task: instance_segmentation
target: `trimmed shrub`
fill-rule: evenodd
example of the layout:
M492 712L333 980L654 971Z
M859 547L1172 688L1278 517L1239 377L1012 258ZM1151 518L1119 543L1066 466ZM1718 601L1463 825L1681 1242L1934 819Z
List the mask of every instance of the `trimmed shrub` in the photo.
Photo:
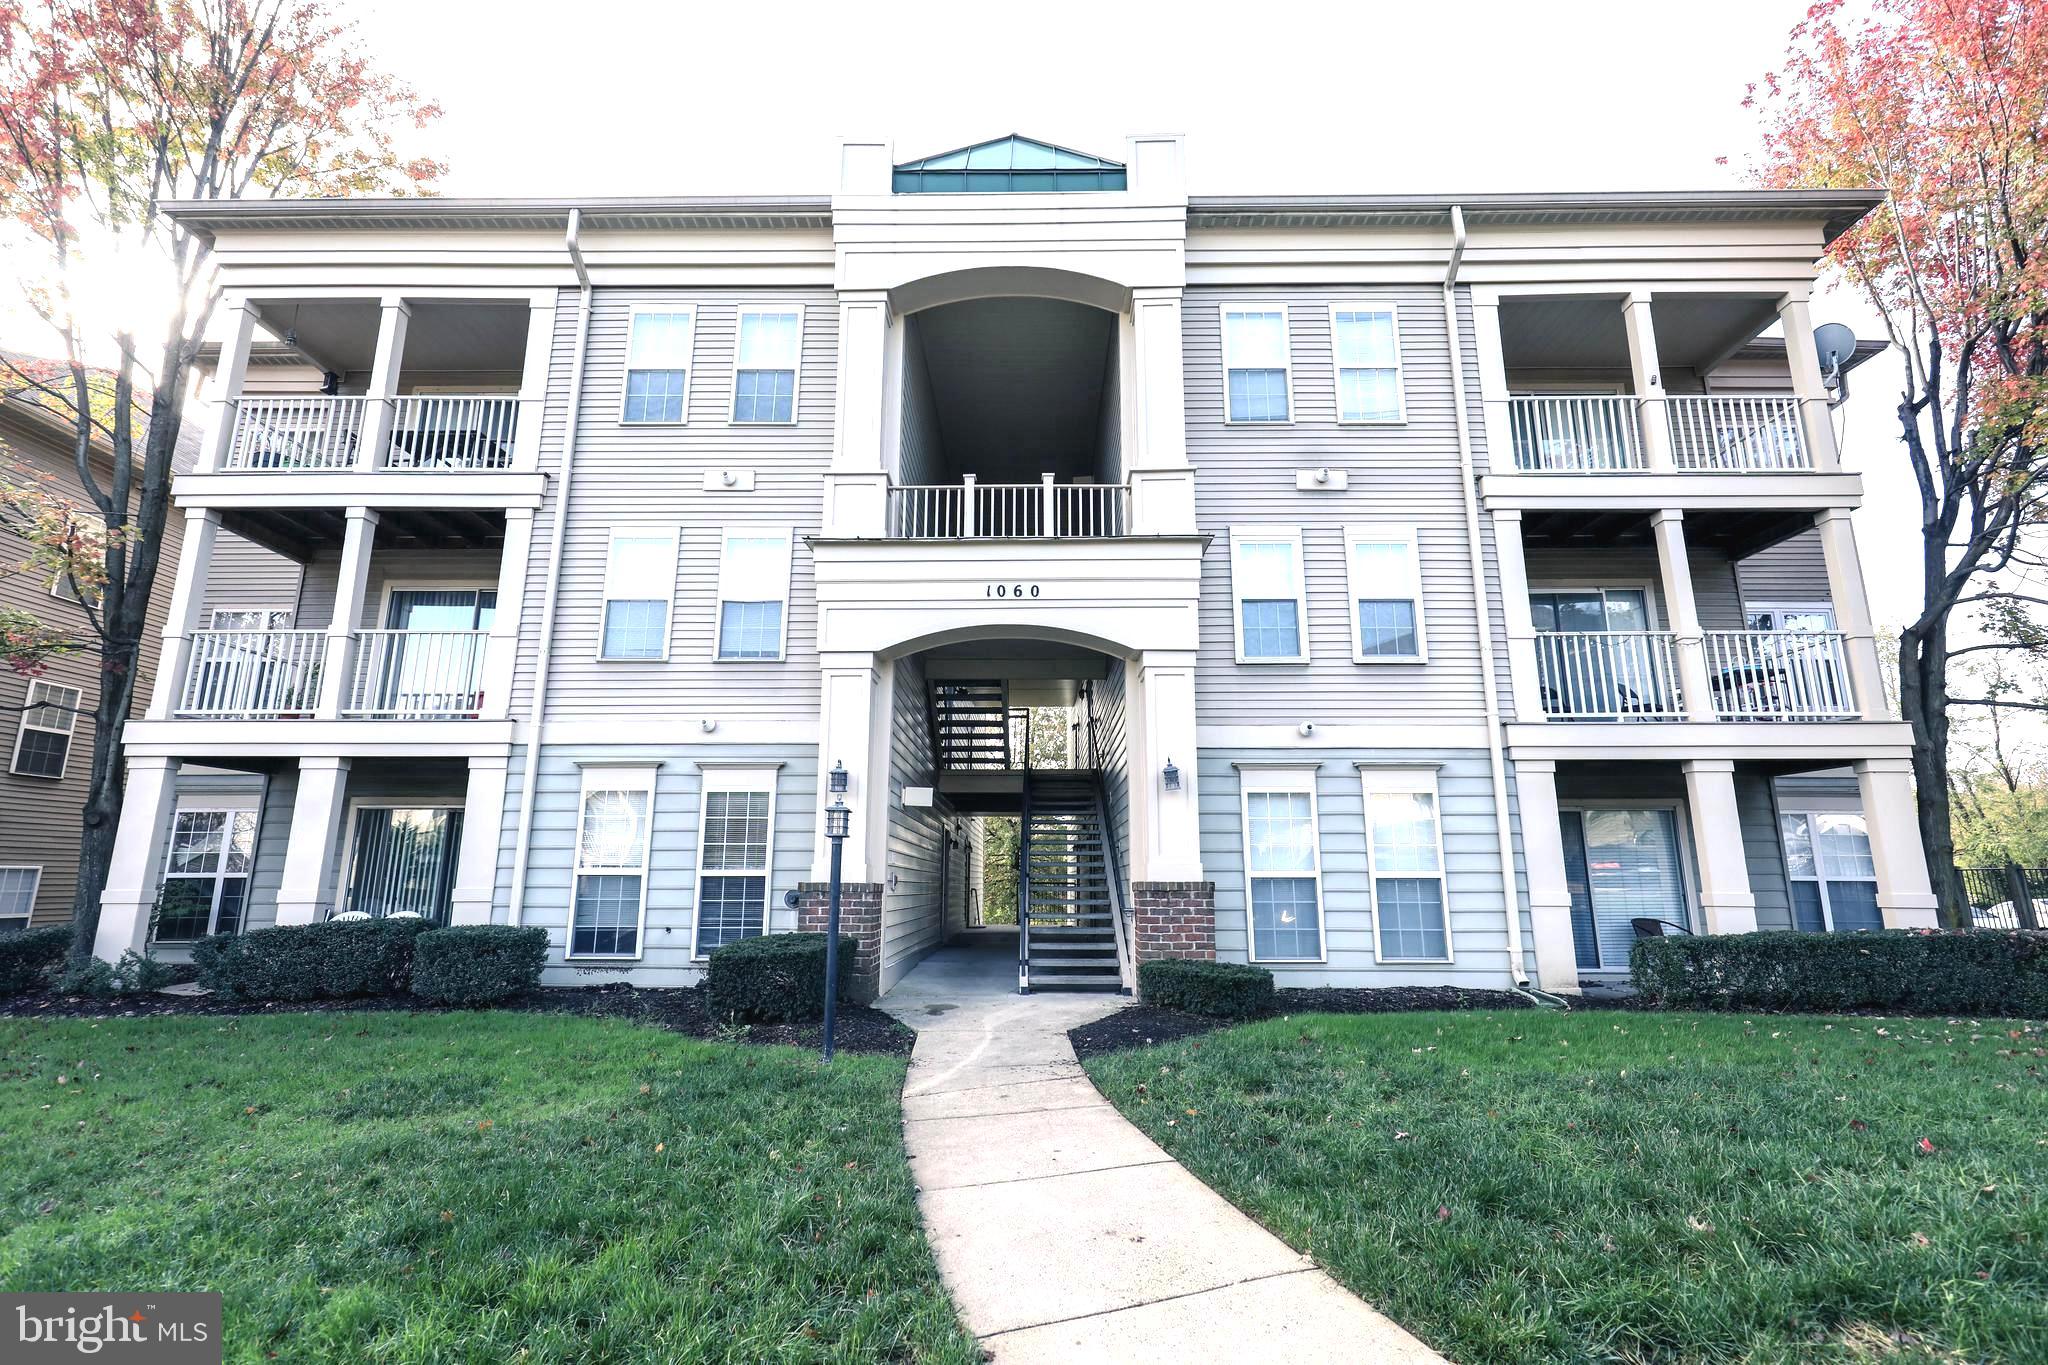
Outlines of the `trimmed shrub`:
M545 929L504 925L473 925L434 930L417 938L410 971L412 991L423 999L454 1005L475 1006L494 1002L536 987L546 960L548 941Z
M762 1022L801 1021L823 1015L826 944L826 935L819 933L785 933L752 937L721 947L709 955L707 987L712 1008L719 1013ZM838 953L838 998L846 1000L859 940L841 935Z
M1249 1019L1269 1013L1274 1004L1274 979L1270 971L1250 965L1193 960L1163 959L1141 963L1138 970L1139 993L1147 1004L1216 1018Z
M1642 939L1631 952L1631 977L1641 999L1649 1004L1704 1009L1809 1012L1872 1010L1908 1013L2048 1016L2048 932L2011 930L1898 931L1840 934L1790 932Z
M239 1000L288 1001L391 995L405 991L411 979L415 941L434 927L428 921L392 918L264 928L241 935L214 935L194 943L193 959L201 985Z
M14 995L37 989L46 984L51 969L63 961L68 951L72 930L69 924L32 929L0 937L0 995Z

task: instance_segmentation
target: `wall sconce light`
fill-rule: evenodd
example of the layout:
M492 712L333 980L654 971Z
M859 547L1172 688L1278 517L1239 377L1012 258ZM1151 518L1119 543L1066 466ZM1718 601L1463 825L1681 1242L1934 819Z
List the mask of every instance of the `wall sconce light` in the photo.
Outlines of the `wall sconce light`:
M835 760L835 764L829 775L829 791L835 794L842 794L848 791L849 776L842 763Z
M1179 769L1169 758L1162 771L1163 789L1170 792L1181 790L1181 774Z

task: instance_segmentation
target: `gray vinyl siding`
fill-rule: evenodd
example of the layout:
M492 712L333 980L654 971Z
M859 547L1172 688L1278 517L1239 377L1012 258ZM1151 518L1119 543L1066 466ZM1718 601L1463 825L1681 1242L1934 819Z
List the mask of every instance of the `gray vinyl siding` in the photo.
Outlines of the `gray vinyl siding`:
M904 318L902 394L897 483L923 485L951 482L943 466L943 449L917 317Z
M1751 891L1756 901L1756 913L1759 930L1792 928L1789 888L1783 857L1771 779L1759 771L1739 768L1734 777L1736 798Z
M947 836L946 808L909 808L902 799L905 786L933 786L935 774L922 668L915 656L897 661L893 669L891 761L886 799L886 867L883 876L893 874L898 880L895 889L884 889L882 914L880 988L885 991L923 956L941 944L944 936L943 901L939 881L941 845Z
M1131 847L1130 784L1131 778L1127 715L1127 665L1120 659L1111 661L1105 679L1089 684L1094 725L1094 761L1102 779L1111 837L1121 875L1120 893L1128 904L1130 892Z
M1483 718L1479 629L1474 614L1457 431L1440 293L1431 289L1374 287L1340 291L1294 288L1189 290L1182 310L1187 424L1199 529L1215 537L1205 555L1200 610L1197 716L1202 724L1295 724L1308 714L1321 724L1470 722ZM1344 526L1373 523L1418 528L1428 663L1354 664ZM1236 664L1229 530L1273 525L1303 528L1309 664ZM1396 307L1407 417L1400 425L1338 426L1329 309L1334 302ZM1285 303L1291 339L1293 421L1285 425L1226 425L1220 315L1227 306ZM1484 465L1483 427L1467 297L1461 294L1468 408L1475 465ZM1482 530L1498 685L1505 703L1508 677L1489 529ZM1295 489L1296 471L1323 467L1348 471L1348 491L1305 492Z
M1495 988L1508 982L1510 962L1489 769L1484 750L1318 750L1317 811L1327 961L1319 963L1265 963L1281 986L1393 986L1460 982ZM1374 958L1371 877L1358 761L1437 768L1446 878L1446 906L1455 959L1454 963L1377 963ZM1249 961L1247 894L1244 869L1240 763L1303 761L1302 750L1207 750L1202 753L1199 792L1203 867L1216 886L1216 944L1219 961Z
M1735 569L1744 603L1832 603L1824 550L1818 529L1810 530L1738 562Z
M804 746L693 745L689 746L616 745L612 746L550 746L543 750L535 795L523 923L549 931L550 945L544 985L568 985L627 978L642 986L688 985L702 978L703 961L691 956L697 888L697 856L704 781L699 759L779 765L773 806L772 871L765 896L769 932L793 932L796 913L782 905L785 894L810 878L818 792L815 749ZM573 890L582 767L658 762L651 826L643 956L636 963L565 959ZM502 827L495 920L507 921L517 826L515 806L523 775L525 750L515 750L509 770L507 816Z
M819 703L814 575L804 537L820 529L822 476L829 467L833 437L837 304L830 290L604 289L594 295L569 521L563 549L549 688L549 719L714 715L729 719L816 721ZM786 657L782 662L719 663L712 660L722 527L794 528ZM625 524L674 525L682 529L667 661L603 661L597 657L610 526ZM738 309L758 304L804 305L802 361L794 426L729 425ZM685 426L624 425L619 421L630 310L636 305L664 307L694 304L697 320ZM524 714L531 701L548 546L562 488L554 479L536 519L513 714ZM559 471L576 325L576 297L566 293L558 314L540 459L544 471ZM753 491L704 491L703 475L730 468L752 472Z
M406 549L379 552L373 549L370 555L361 615L363 629L383 629L382 605L386 588L393 583L461 584L481 588L496 588L502 556L497 551L468 549ZM333 617L340 567L339 546L326 546L320 556L306 564L298 601L298 625L309 630L324 627Z
M1648 587L1657 628L1669 630L1671 621L1655 548L1630 547L1605 550L1573 550L1533 549L1526 552L1528 582L1532 592L1564 586ZM1745 625L1734 565L1718 551L1692 547L1687 555L1696 607L1703 630L1741 630Z
M202 626L215 610L297 610L304 566L293 560L224 529L217 534L209 561L202 605L207 617L202 619ZM331 606L332 592L331 575L328 596Z

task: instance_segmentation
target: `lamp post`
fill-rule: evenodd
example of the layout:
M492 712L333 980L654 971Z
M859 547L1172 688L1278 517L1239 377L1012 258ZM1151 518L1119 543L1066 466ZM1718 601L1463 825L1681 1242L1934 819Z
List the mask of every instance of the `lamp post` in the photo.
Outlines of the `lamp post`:
M824 813L826 833L831 846L828 891L827 940L825 956L825 987L822 1056L825 1063L832 1062L834 1052L843 844L850 827L850 812L843 799L848 786L848 776L842 763L836 763L828 778L833 800Z

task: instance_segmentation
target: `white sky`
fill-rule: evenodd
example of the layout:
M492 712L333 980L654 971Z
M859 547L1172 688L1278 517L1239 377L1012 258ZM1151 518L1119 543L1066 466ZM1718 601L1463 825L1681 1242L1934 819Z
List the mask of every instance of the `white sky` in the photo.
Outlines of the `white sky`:
M1747 83L1775 65L1808 0L1725 0L1708 11L1636 0L1269 3L1250 11L1096 0L981 7L956 3L685 5L669 0L492 0L339 0L384 63L447 107L429 145L452 165L447 194L829 193L841 135L889 138L900 160L1014 131L1116 158L1129 132L1184 132L1194 193L1699 188L1738 184L1756 124L1740 103ZM1887 355L1865 365L1849 412L1848 464L1866 473L1868 500L1857 520L1877 616L1897 622L1918 598L1912 558L1892 551L1918 534L1910 482L1888 423L1897 363ZM1843 320L1872 337L1875 324L1853 299L1833 295L1817 301L1814 321ZM8 341L33 344L33 334L0 322Z

